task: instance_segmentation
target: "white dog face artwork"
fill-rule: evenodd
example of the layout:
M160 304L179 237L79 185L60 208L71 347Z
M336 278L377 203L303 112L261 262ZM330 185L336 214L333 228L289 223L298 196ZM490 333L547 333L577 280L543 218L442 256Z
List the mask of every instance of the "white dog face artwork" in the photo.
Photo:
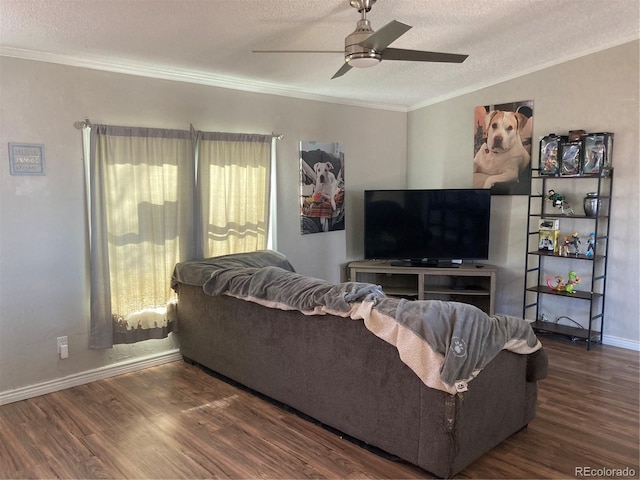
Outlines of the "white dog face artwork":
M517 142L520 142L519 133L526 122L526 117L518 113L506 111L495 111L487 114L487 146L493 153L498 153L510 150Z
M330 170L334 169L330 162L319 162L314 165L314 169L316 176L316 184L329 183L330 179Z

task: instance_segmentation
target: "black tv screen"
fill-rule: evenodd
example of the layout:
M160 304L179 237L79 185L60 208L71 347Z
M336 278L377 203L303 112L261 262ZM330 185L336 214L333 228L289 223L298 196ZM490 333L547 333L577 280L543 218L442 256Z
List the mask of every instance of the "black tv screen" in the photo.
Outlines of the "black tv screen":
M364 225L365 259L403 260L416 264L436 264L449 262L453 260L481 260L488 259L490 222L491 196L489 189L440 189L436 190L365 190L364 207L365 218Z

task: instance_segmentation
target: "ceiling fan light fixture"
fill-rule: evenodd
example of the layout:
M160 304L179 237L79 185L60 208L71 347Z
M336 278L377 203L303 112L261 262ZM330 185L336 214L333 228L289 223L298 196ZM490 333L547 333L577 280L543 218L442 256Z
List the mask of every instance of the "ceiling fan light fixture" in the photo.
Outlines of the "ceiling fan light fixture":
M376 52L359 52L346 55L346 62L348 62L350 66L358 68L368 68L377 65L382 59L380 54Z

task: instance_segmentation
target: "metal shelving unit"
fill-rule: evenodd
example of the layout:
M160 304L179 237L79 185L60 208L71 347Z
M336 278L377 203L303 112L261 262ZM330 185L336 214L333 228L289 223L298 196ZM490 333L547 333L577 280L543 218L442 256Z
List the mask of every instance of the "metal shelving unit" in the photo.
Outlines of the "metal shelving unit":
M532 170L531 189L528 208L528 223L523 312L523 318L532 318L531 312L534 312L532 327L538 332L562 335L572 339L585 341L587 349L591 349L592 345L601 343L605 325L604 312L606 293L607 263L610 212L613 183L613 170L608 171L608 176L591 175L571 176L548 176L540 175L540 168ZM594 232L596 243L593 256L589 257L584 254L561 256L552 252L538 250L538 223L540 219L559 219L590 223L590 231ZM585 188L597 182L597 192L600 203L596 218L574 213L568 214L549 213L545 208L546 192L564 185L580 189L584 184ZM558 268L559 263L575 260L590 263L590 277L588 282L579 285L573 293L555 290L546 285L546 278L553 268ZM589 316L586 327L560 324L556 321L545 321L545 298L561 299L570 302L589 302ZM590 179L591 184L585 183Z

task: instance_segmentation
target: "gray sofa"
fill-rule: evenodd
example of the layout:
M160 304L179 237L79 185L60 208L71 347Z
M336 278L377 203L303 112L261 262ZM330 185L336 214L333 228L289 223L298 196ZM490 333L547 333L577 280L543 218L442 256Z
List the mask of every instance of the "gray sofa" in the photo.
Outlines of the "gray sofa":
M498 444L527 425L536 415L537 380L546 376L546 354L541 348L529 356L501 350L470 383L468 392L453 394L428 387L400 358L396 347L372 334L361 321L334 315L306 315L299 311L274 308L226 295L207 295L202 286L214 270L238 265L259 268L264 265L276 265L293 270L284 257L274 252L265 252L256 264L255 257L243 255L179 264L174 274L173 287L178 293L178 335L181 353L186 360L199 364L264 395L283 403L345 434L414 464L440 477L451 477Z

